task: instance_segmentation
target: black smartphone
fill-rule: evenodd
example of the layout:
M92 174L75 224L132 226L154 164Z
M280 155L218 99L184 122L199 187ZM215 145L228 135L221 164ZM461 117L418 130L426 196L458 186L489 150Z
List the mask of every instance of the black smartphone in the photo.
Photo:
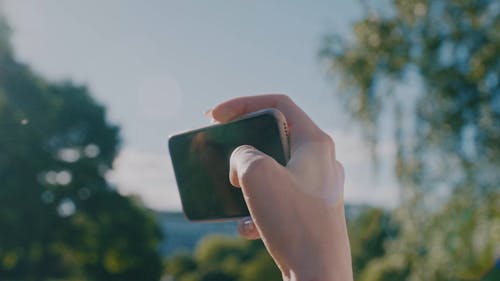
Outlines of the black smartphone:
M229 179L229 164L230 156L234 149L241 145L250 145L269 155L282 165L286 165L290 153L286 120L281 112L275 109L266 109L252 113L232 122L210 126L174 135L169 138L168 146L179 191L184 213L189 220L196 221L212 221L234 219L249 216L249 212L240 189L231 185Z

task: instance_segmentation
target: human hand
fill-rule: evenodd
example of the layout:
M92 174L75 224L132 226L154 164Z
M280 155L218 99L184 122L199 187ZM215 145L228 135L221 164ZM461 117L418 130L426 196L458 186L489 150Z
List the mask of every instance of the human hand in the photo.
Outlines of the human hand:
M353 280L350 250L344 211L343 196L344 172L340 163L336 160L334 143L331 137L318 128L310 118L286 95L263 95L236 98L225 102L215 107L210 114L214 120L222 123L227 122L245 114L266 108L275 108L281 111L287 120L290 133L291 159L285 168L270 157L250 146L241 146L233 151L230 162L230 180L233 185L242 189L251 217L240 222L238 228L241 235L250 239L262 238L267 249L282 272L284 280L312 281L317 280Z

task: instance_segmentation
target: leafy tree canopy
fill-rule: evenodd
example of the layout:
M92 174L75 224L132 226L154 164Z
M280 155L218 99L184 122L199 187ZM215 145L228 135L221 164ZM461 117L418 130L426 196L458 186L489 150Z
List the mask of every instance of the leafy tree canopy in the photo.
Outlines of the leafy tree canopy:
M167 261L166 270L167 275L172 276L174 280L183 281L207 281L216 280L220 281L225 280L230 281L281 280L281 274L274 262L265 249L261 241L250 241L238 238L223 236L209 236L199 242L194 256L179 254L171 258Z
M68 82L51 82L34 72L26 65L15 60L9 40L10 31L4 20L0 18L0 272L1 280L159 280L162 268L157 248L162 235L152 216L136 202L117 193L105 180L105 173L110 169L118 149L119 140L118 127L107 122L105 108L94 101L87 87Z
M393 280L399 273L406 272L406 280L462 280L477 279L494 263L500 243L498 211L500 186L500 83L500 2L492 0L394 0L389 3L384 11L367 8L366 16L354 24L354 38L348 40L334 36L327 36L321 55L330 64L333 75L344 85L340 95L350 113L362 124L370 142L374 144L381 138L380 132L389 128L381 121L390 118L396 121L393 130L397 146L396 173L401 181L402 205L393 214L402 227L399 238L388 246L388 254L366 268L379 275L370 274L368 280Z

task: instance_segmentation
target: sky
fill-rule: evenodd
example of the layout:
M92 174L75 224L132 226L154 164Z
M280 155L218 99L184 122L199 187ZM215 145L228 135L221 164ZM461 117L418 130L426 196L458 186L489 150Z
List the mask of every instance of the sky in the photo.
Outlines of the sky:
M13 42L17 58L50 80L57 81L68 79L88 86L96 99L107 107L110 121L120 125L123 139L121 151L108 178L122 194L134 194L140 196L148 207L158 210L180 210L180 202L166 144L169 135L210 124L202 113L223 101L237 96L267 93L287 93L324 130L333 136L336 142L338 160L344 164L346 171L345 199L349 203L367 203L385 206L395 206L398 199L397 185L392 172L394 145L390 139L383 140L378 150L383 163L375 174L367 146L361 137L360 130L342 109L337 88L329 79L324 66L318 58L323 36L334 33L349 37L352 23L364 15L358 1L220 1L110 0L106 1L92 0L0 0L0 6L14 31Z

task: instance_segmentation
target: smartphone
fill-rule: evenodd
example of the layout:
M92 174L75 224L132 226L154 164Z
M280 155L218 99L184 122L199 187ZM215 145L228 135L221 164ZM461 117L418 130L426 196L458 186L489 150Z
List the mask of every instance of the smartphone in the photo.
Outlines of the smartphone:
M288 130L285 118L281 112L275 109L265 109L247 115L234 121L223 124L218 124L174 135L169 138L168 146L184 213L187 218L192 221L216 221L236 219L249 216L249 212L243 197L242 190L231 185L229 179L229 164L230 156L234 149L242 145L250 145L272 157L279 163L285 166L290 156Z

